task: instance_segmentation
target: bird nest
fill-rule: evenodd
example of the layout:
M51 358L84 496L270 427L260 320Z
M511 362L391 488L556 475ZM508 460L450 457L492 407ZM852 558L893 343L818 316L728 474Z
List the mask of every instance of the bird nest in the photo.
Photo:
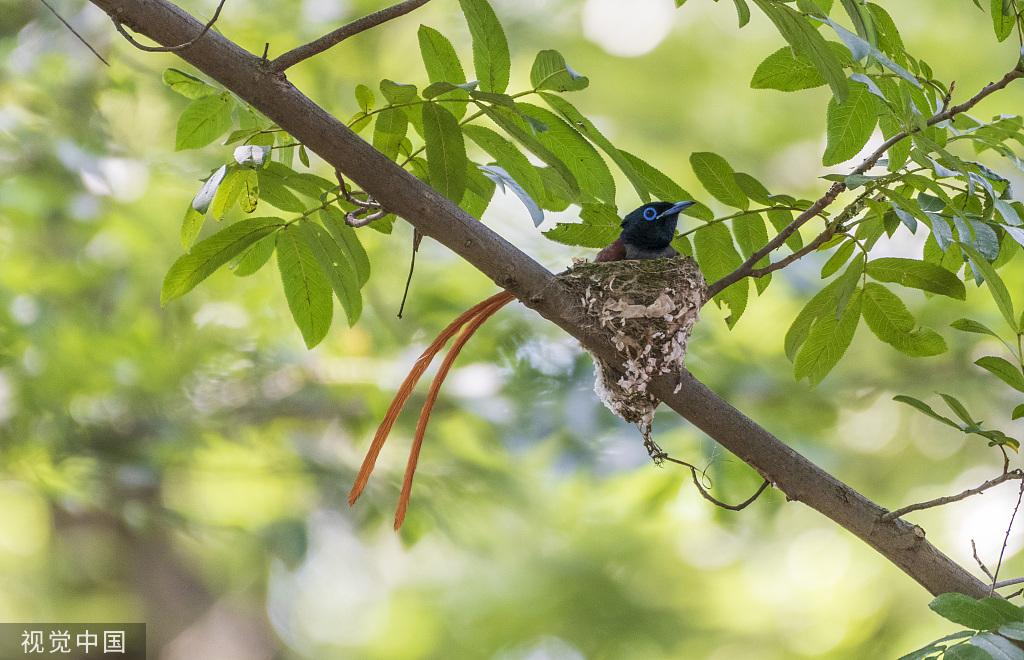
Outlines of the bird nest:
M583 323L590 331L607 336L626 359L614 368L593 353L596 369L595 391L607 407L618 416L641 427L648 442L653 412L660 401L647 389L651 379L660 374L682 374L690 333L706 294L706 284L695 260L686 256L669 259L637 260L577 264L556 277L581 301L586 313Z

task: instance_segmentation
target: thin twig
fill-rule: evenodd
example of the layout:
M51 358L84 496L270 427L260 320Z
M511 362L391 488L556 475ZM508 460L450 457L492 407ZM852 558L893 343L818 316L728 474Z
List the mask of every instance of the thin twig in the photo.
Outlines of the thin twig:
M971 539L972 553L974 559L982 572L991 580L995 581L995 578L991 572L980 558L978 554L976 544L974 540L975 539Z
M911 512L935 507L962 500L982 492L1009 480L1016 479L1024 479L1024 472L1019 470L1002 473L999 477L986 482L975 488L969 489L957 495L941 497L930 501L909 505L900 509L883 514L879 520L883 523L888 523Z
M848 188L844 182L835 182L826 193L795 219L762 248L750 255L737 269L709 286L706 299L709 300L729 286L752 274L754 267L761 259L781 246L785 240L807 222L833 203L838 196ZM1024 70L1013 69L998 81L991 83L983 88L973 97L964 103L943 109L925 122L925 127L929 127L947 120L970 109L989 95L1004 88L1013 81L1024 76ZM874 167L878 160L895 144L922 129L915 127L900 132L888 139L851 172L851 175L862 174Z
M1024 583L1024 577L1019 577L1008 580L997 582L994 585L996 589L998 589L1013 585L1018 584Z
M418 230L414 228L413 240L409 271L399 311L397 317L401 320L404 308L410 288L415 266L416 255L423 236Z
M1008 540L1015 517L1020 508L1022 500L1024 497L1024 482L1023 480L1019 489L1018 500L1015 506L1005 534L1004 539L995 570L992 576L993 581L990 592L990 595L994 594L998 575L1006 550L1008 544Z
M313 41L286 52L272 61L269 66L269 71L279 73L304 60L326 51L349 37L393 19L408 13L429 2L429 0L405 0L405 1L358 19Z
M127 41L138 49L147 52L175 52L183 50L191 46L206 34L218 19L226 0L221 0L213 16L210 20L202 29L197 36L184 43L174 46L147 46L140 43L123 28L121 21L114 17L112 19L115 28L125 37Z
M92 52L94 53L99 60L109 67L111 66L96 50L93 46L67 22L46 0L40 0L57 18L59 20Z
M721 508L734 511L742 510L754 502L771 483L767 478L763 483L753 495L743 502L737 505L730 505L720 501L715 498L703 487L698 478L698 470L694 465L678 459L673 458L664 452L660 452L652 456L657 461L667 461L684 466L690 469L693 482L698 491L704 499Z

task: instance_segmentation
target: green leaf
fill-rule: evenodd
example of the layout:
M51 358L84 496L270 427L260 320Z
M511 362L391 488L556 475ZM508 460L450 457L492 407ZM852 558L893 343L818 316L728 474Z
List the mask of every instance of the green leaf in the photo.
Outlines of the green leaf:
M375 103L375 96L372 90L365 85L360 84L355 87L354 93L357 103L364 113L369 114L372 110Z
M841 105L837 104L834 98L829 101L827 112L827 144L822 159L823 165L828 166L842 163L856 156L866 144L877 123L879 99L868 90L866 85L859 83L852 83L849 87L849 98Z
M962 403L955 397L940 392L939 395L960 419L965 423L967 427L966 431L977 430L977 423L970 414Z
M256 170L246 169L244 182L242 182L239 202L243 210L247 213L251 213L255 211L258 203L260 190L259 187L259 176Z
M828 313L833 317L837 308L837 293L839 286L839 278L825 286L808 301L791 324L785 337L784 344L785 353L790 362L794 361L798 350L806 339L814 323Z
M544 232L545 237L562 244L591 248L604 248L616 240L621 232L621 219L614 207L602 204L584 204L580 213L581 223L559 223L553 228Z
M246 248L262 238L279 230L286 224L279 218L262 217L242 220L195 244L191 251L178 258L165 276L161 292L161 305L185 294Z
M966 300L966 290L962 282L956 276L940 266L926 262L907 258L885 257L869 261L867 265L867 275L877 281L894 283L950 297L959 300Z
M539 205L543 200L544 186L540 175L525 155L510 142L494 131L486 127L472 124L465 124L462 128L463 133L492 157L499 167L505 170L512 179L521 186L525 193L535 202Z
M1012 33L1016 20L1013 4L1010 0L990 0L990 7L994 30L996 36L998 41L1002 42Z
M734 180L742 192L750 199L766 206L772 206L773 204L770 193L762 183L752 176L743 172L734 172Z
M552 112L543 108L525 103L519 103L518 107L527 115L539 120L548 126L548 130L536 135L539 142L564 163L579 184L583 191L608 204L615 204L615 184L609 168L595 148L578 132Z
M733 169L723 157L711 152L696 152L691 154L690 159L691 166L695 174L708 193L724 204L744 210L749 207L749 201L736 182Z
M175 150L196 149L207 146L230 129L232 125L231 115L235 105L234 99L228 92L217 95L203 96L190 103L183 111L177 122L175 145Z
M562 160L557 156L546 146L539 141L527 124L520 116L508 108L491 106L481 104L477 106L503 130L518 141L560 176L566 188L572 196L574 202L580 193L580 186L573 174Z
M274 165L279 165L281 169L269 167L259 172L260 198L273 206L286 212L301 213L306 210L305 204L286 186L286 177L282 175L282 170L288 170L279 164Z
M852 255L856 244L854 240L846 240L826 262L822 268L821 273L821 278L826 279L839 270L849 259Z
M449 111L436 103L425 103L422 108L423 126L430 185L441 194L457 204L461 201L466 188L467 160L464 139L458 121Z
M964 430L961 425L946 417L937 413L927 404L915 398L904 395L897 395L892 400L907 404L915 408L932 418L960 431Z
M373 139L373 146L389 159L393 160L397 158L400 146L407 133L408 121L405 112L399 108L385 108L379 114L375 123Z
M1015 333L1020 331L1017 325L1012 302L1009 292L994 268L970 245L960 242L961 249L975 267L981 272L998 307L1009 325Z
M991 658L995 660L1024 660L1024 652L1010 641L1000 636L990 632L980 632L969 640L971 646L975 647L985 654L977 657L986 659Z
M750 20L750 10L745 0L734 0L738 16L739 28L743 28Z
M498 166L491 166L486 169L472 161L467 161L467 188L462 200L459 205L467 214L475 218L481 218L489 205L493 197L499 182L504 192L506 185L526 204L536 227L543 221L544 217L537 203L525 193L519 185Z
M302 219L299 224L302 237L326 275L330 285L346 313L349 325L354 325L362 312L362 299L356 271L345 253L327 229L317 223L307 219Z
M240 198L248 180L248 168L233 167L228 170L215 195L210 207L210 214L219 221L226 213Z
M700 228L694 235L694 246L697 260L701 271L708 282L713 282L729 274L742 264L742 259L737 251L728 228L722 223L715 223ZM728 305L731 313L727 320L728 327L733 328L745 309L749 293L748 280L744 278L730 286L714 297L716 302Z
M348 260L354 267L357 277L359 287L364 286L370 277L370 263L366 252L358 238L356 230L346 225L344 219L344 213L333 207L328 207L320 211L320 220L334 238L345 254Z
M744 260L748 258L755 252L768 243L768 234L765 219L759 214L749 214L736 217L732 222L732 229ZM759 296L771 281L771 274L753 280ZM771 262L767 254L753 266L758 269L766 266Z
M813 326L795 359L794 372L796 380L800 380L807 376L812 387L820 383L836 365L851 343L861 316L862 296L859 288L852 293L838 320L834 314L825 314Z
M992 630L1011 622L1024 621L1021 608L1001 598L992 597L976 600L964 594L951 592L937 596L929 605L931 609L953 623L977 630Z
M976 365L980 366L990 372L1018 391L1024 392L1024 375L1021 370L1005 359L997 356L985 356L975 361Z
M868 326L877 337L897 350L913 357L933 356L946 352L947 346L943 338L932 330L923 328L915 331L915 320L900 298L880 284L869 282L864 287L863 316Z
M270 235L261 239L232 260L229 266L235 276L245 277L253 274L262 268L269 260L274 251L276 240L276 235Z
M1021 405L1016 406L1012 412L1011 417L1012 420L1016 420L1024 417L1024 404L1019 404Z
M468 25L472 40L474 65L476 76L485 92L504 93L509 82L511 62L506 36L502 27L489 3L485 0L459 0Z
M187 209L182 225L181 232L181 242L183 249L188 250L199 234L204 223L206 214L198 211L190 204Z
M561 92L579 91L586 88L589 84L589 79L572 70L559 52L554 50L543 50L538 53L533 64L530 75L530 80L535 91L546 90Z
M560 97L552 94L541 93L540 96L572 126L591 142L607 154L617 165L633 186L642 202L646 203L650 201L650 195L644 182L630 160L624 157L618 149L602 134L598 130L591 121L582 115L572 104Z
M998 334L979 322L966 318L960 318L952 323L951 327L955 329L967 332L990 335L990 336L1001 339Z
M783 47L770 55L758 65L752 77L750 85L752 89L773 89L786 92L796 91L818 87L827 83L810 58L803 55L795 56L791 47ZM836 57L842 61L850 60L849 50L836 42L825 42Z
M872 45L877 45L877 38L874 23L869 9L863 4L863 0L840 0L843 6L851 20L859 37Z
M163 73L162 77L164 84L183 96L190 99L197 99L216 94L218 89L199 78L185 72L172 68L168 68Z
M304 240L301 230L295 224L286 227L278 233L276 245L277 259L285 295L293 318L302 335L307 348L312 348L323 340L331 324L333 313L333 300L329 281L311 248Z
M836 102L840 104L844 103L849 92L848 81L844 72L842 63L822 35L798 12L785 4L771 0L752 0L771 20L797 56L803 55L809 58L830 87Z
M417 86L410 84L395 83L387 78L381 81L379 86L380 90L390 105L397 105L410 103L418 98L417 93Z
M418 32L418 37L421 55L430 83L445 82L459 85L467 82L464 70L455 50L450 41L442 34L436 30L425 25L421 25ZM439 99L469 99L468 91L462 89L455 89L441 95ZM453 103L448 105L453 114L460 120L464 117L468 104L462 103Z
M660 200L673 202L684 201L695 201L692 195L681 187L670 178L640 158L623 150L619 150L620 155L631 165L642 183L652 196ZM707 221L713 220L714 216L711 210L702 204L698 203L686 210L686 214Z
M789 209L779 208L771 209L766 212L769 221L777 232L781 232L793 222L793 212ZM803 247L803 241L800 233L797 231L791 234L786 240L786 244L794 253Z

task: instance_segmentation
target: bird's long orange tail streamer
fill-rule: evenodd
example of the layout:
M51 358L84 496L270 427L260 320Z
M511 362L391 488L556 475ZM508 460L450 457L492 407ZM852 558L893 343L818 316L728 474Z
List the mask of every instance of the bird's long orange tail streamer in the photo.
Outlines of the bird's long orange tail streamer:
M433 380L418 422L407 466L395 522L395 530L399 529L404 519L410 496L412 482L429 417L443 382L454 360L467 342L481 325L499 309L516 299L510 292L502 291L474 306L454 320L434 341L417 360L414 366L404 381L388 409L363 462L349 497L349 505L354 504L364 488L375 465L378 456L398 416L411 394L413 389L436 355L459 330L466 326L446 356Z

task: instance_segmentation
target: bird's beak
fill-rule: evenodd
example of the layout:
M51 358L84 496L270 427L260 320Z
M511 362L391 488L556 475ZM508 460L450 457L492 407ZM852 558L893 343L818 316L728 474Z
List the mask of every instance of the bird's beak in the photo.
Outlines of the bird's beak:
M686 209L694 205L696 203L693 201L684 201L673 204L674 205L666 210L657 217L660 218L674 214Z

